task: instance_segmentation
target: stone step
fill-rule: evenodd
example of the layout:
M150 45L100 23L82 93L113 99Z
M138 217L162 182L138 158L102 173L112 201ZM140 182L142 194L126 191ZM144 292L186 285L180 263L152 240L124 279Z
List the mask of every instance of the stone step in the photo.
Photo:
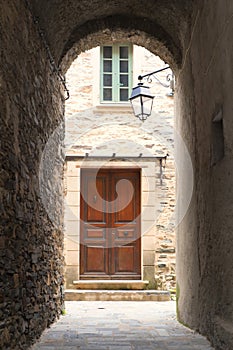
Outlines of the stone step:
M68 301L169 301L171 300L169 291L147 290L89 290L76 290L70 289L65 291L65 300Z
M91 290L142 290L146 289L146 288L149 283L148 281L136 280L80 280L78 281L73 281L73 283L74 289Z

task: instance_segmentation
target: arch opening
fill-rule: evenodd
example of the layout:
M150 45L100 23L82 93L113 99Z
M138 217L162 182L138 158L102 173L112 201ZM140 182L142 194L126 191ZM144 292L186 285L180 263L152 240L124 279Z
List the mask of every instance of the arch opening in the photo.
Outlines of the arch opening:
M141 169L141 190L140 194L141 206L140 220L142 225L141 234L141 240L146 248L139 254L144 255L144 261L140 261L141 273L137 277L147 289L157 288L175 291L175 224L173 215L175 204L175 180L173 130L174 111L171 97L166 96L166 89L154 81L151 88L160 96L152 116L143 124L133 116L129 103L101 103L100 98L100 56L101 51L100 47L95 47L82 53L73 63L67 73L67 83L70 87L71 99L66 102L66 174L67 190L65 199L66 205L65 223L68 229L65 234L67 246L66 255L72 252L66 271L66 288L71 289L79 285L83 278L88 280L88 273L82 273L84 267L80 265L82 260L87 258L82 250L87 246L80 227L87 225L80 216L80 211L84 210L80 205L80 196L82 176L82 168L114 169L119 170L136 168ZM144 47L133 45L134 64L132 65L134 85L136 83L138 74L164 66L164 62ZM120 31L115 39L111 41L108 32L107 41L103 40L103 35L98 41L98 33L94 34L92 45L102 40L102 46L108 45L117 46L122 42L126 45L130 45L124 32ZM153 241L155 237L155 230L160 238L156 241L157 248L153 248ZM89 280L98 278L98 273L89 275ZM166 159L168 172L162 174ZM168 262L164 257L165 253L169 255ZM115 160L110 156L115 153ZM142 161L137 157L142 154ZM167 134L163 134L164 127ZM163 79L167 76L164 72ZM149 187L144 183L150 183ZM168 185L169 191L165 190ZM104 279L109 278L106 274ZM110 278L115 279L113 274ZM144 157L148 158L146 163ZM161 245L166 245L166 249Z
M66 71L75 58L82 52L103 44L107 42L121 42L123 41L144 47L154 54L160 56L161 59L166 62L175 70L180 66L182 59L181 50L165 30L160 26L152 22L145 19L143 20L139 17L135 18L123 16L111 16L100 20L89 21L84 25L73 30L64 48L59 61L62 71Z

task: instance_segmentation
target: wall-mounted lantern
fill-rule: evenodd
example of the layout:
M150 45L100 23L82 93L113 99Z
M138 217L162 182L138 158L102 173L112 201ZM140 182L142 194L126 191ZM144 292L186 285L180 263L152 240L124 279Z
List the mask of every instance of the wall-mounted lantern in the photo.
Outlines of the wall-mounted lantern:
M145 121L151 114L152 110L154 96L152 95L148 86L144 86L142 82L143 79L146 78L148 82L151 82L153 76L162 86L171 88L167 96L174 97L174 77L173 73L167 75L166 80L170 83L166 84L161 82L155 75L155 74L171 68L168 66L147 74L138 76L139 82L137 86L133 88L131 95L129 99L132 106L135 117L139 118L141 121Z
M129 100L130 100L133 110L135 117L139 118L141 121L145 121L151 114L153 103L154 96L152 95L148 86L144 86L143 83L139 82L137 86L133 88L131 96Z

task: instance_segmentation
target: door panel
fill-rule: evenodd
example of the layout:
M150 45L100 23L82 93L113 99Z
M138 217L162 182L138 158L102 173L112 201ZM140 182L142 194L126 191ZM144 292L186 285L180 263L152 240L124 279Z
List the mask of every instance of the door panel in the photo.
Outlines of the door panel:
M100 170L96 177L96 170L84 169L81 172L81 230L80 235L81 245L80 249L81 263L81 279L103 278L108 279L136 279L140 278L141 272L141 262L140 215L140 171L137 169L133 170L107 169Z
M86 271L90 273L97 272L105 273L106 259L106 249L103 247L99 246L93 247L95 246L87 246L86 249Z
M121 239L125 239L125 240L129 239L131 240L129 241L137 239L136 238L135 229L131 228L132 229L121 228L123 229L118 229L117 231L117 235L116 240Z
M106 196L106 179L102 177L100 178L101 177L96 178L95 176L88 176L85 180L85 185L84 189L85 197L90 205L89 205L85 207L86 211L86 218L85 218L87 222L105 222L106 220L106 210L105 206L104 201L98 201L97 199L99 195L103 198L107 197Z
M123 273L130 272L130 273L134 271L134 246L123 246L115 248L116 258L117 256L115 268L116 272L117 273Z
M114 199L117 198L114 210L115 216L115 222L130 222L134 220L135 218L136 213L135 208L135 194L134 192L136 188L135 179L131 177L127 174L119 174L118 176L114 175L112 187L114 191L115 188L115 194Z
M103 240L104 239L105 241L105 229L97 228L87 228L86 231L85 239L87 240L90 239L97 239L95 240L99 239Z

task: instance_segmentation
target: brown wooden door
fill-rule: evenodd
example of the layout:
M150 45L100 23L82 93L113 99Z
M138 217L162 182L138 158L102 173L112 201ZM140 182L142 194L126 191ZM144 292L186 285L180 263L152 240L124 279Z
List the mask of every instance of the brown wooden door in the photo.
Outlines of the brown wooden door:
M81 205L80 209L81 223L80 241L81 279L139 279L141 275L141 250L140 227L140 170L136 169L125 170L119 169L105 169L98 171L94 169L83 169L81 172Z

